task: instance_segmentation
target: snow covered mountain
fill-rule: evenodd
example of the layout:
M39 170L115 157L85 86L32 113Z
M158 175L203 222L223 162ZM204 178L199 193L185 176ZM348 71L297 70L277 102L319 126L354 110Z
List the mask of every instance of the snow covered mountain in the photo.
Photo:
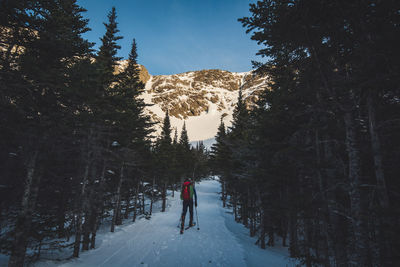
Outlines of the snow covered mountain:
M238 97L239 89L242 88L243 96L246 103L249 108L258 97L262 90L266 89L268 77L261 77L255 74L251 71L247 72L237 73L221 70L214 69L210 70L192 71L179 74L169 75L160 75L154 76L150 75L144 66L141 67L140 79L146 84L143 96L145 102L154 105L147 108L147 112L155 122L162 122L168 109L170 115L172 128L177 128L179 133L185 120L189 138L191 142L210 139L216 135L221 118L227 126L231 126L232 114ZM127 63L123 61L120 66L123 67Z

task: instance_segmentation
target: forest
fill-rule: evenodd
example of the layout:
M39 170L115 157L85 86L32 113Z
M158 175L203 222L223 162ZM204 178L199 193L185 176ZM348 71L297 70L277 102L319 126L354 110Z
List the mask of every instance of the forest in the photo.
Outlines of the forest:
M253 110L247 111L240 96L234 115L233 126L228 129L221 123L213 150L214 171L220 174L222 181L222 195L223 203L232 207L236 219L248 227L250 235L259 237L257 242L262 248L275 245L279 236L279 242L289 247L290 255L301 260L307 266L400 266L399 200L400 192L399 174L400 92L400 37L400 3L396 1L276 1L264 0L250 5L251 16L238 19L254 39L262 48L258 52L266 61L252 63L259 73L270 75L270 90L266 90Z
M42 251L60 249L66 246L73 247L73 257L78 257L80 252L95 248L97 231L103 222L108 222L111 231L129 217L133 221L140 215L151 217L154 202L160 200L162 213L166 208L167 189L176 190L182 179L189 176L196 179L205 175L206 152L201 142L195 147L190 146L185 125L178 140L177 128L173 139L168 113L164 120L161 134L155 137L153 123L144 111L146 105L140 95L144 89L144 84L140 81L137 59L137 43L133 39L127 67L120 73L115 73L115 68L121 58L117 57L119 33L115 7L110 11L98 51L92 50L93 44L81 37L88 29L88 21L81 16L85 10L73 0L61 1L1 1L0 80L0 196L1 253L10 253L9 266L21 266L25 263L38 260ZM150 205L145 205L145 198L151 201ZM33 252L26 258L27 249Z
M191 146L184 126L178 139L178 129L172 130L168 113L160 124L161 134L155 132L156 125L145 112L146 105L140 96L145 85L140 81L136 40L133 36L127 67L116 73L120 37L116 9L109 11L99 49L81 36L89 30L84 8L74 0L2 0L0 6L0 253L10 255L9 266L22 266L40 259L42 251L72 248L72 257L79 257L81 252L96 248L96 234L100 226L109 225L111 232L125 220L135 221L139 216L151 219L154 203L160 203L161 213L166 211L167 192L177 192L183 179L189 177L197 181L210 175L217 175L221 183L221 205L232 210L236 221L245 225L261 250L279 244L288 248L291 256L307 266L398 266L400 262L400 206L400 167L400 50L400 2L395 0L328 1L324 0L264 0L250 4L250 16L238 19L251 39L258 43L263 62L253 62L256 75L268 75L270 82L252 109L247 109L240 89L231 127L226 127L221 119L215 143L209 152L200 141L196 147Z

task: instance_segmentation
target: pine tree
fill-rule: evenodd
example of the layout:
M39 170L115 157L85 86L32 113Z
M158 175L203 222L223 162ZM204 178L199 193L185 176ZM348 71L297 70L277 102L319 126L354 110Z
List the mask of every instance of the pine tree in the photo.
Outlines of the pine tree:
M173 154L171 155L172 161L171 166L172 172L171 170L172 180L171 182L173 191L172 193L174 198L174 194L177 188L177 185L182 182L181 179L182 175L181 174L182 170L181 169L181 162L179 162L180 144L179 146L178 137L178 131L176 127L174 130L174 137L172 142Z
M175 128L174 132L173 145L176 146L178 145L178 135L177 128Z
M17 33L22 25L27 28L21 32L29 33L24 38L18 33L13 41L20 40L19 45L24 49L17 50L14 63L10 65L10 57L6 54L6 69L10 66L16 80L27 85L21 89L31 92L27 94L22 91L14 91L15 95L9 95L22 116L17 130L20 140L21 152L26 170L26 177L22 203L16 223L14 247L10 256L9 266L19 266L23 264L29 236L32 225L32 215L36 207L37 201L41 200L42 177L44 173L38 172L39 169L47 170L50 157L60 133L68 133L72 132L70 120L73 116L71 112L74 108L67 96L72 89L70 71L83 58L88 58L90 51L90 43L82 38L81 34L87 31L87 21L82 18L81 13L86 11L78 6L74 0L58 3L45 1L29 2L19 2L15 7L16 24L11 25L11 33ZM11 47L18 44L12 42ZM38 14L47 14L44 17ZM49 187L51 191L55 187Z
M182 176L182 178L188 177L192 177L196 167L195 164L190 146L189 140L186 128L186 124L185 121L182 127L181 134L179 141L178 152L178 153L177 157L180 164L181 170L180 172Z
M240 87L239 91L238 98L233 114L233 118L231 130L231 135L236 136L239 138L244 136L241 135L245 133L246 125L248 125L248 113L245 102L244 102L242 93L242 89Z
M203 141L198 141L196 145L196 147L192 147L193 161L194 161L193 172L192 176L194 181L196 181L202 178L206 177L210 174L209 161L209 152L205 147L203 143Z
M399 52L392 50L386 44L399 44L392 38L396 32L393 22L400 16L393 13L394 1L382 3L362 2L341 4L334 2L294 2L289 4L284 1L262 1L250 5L251 17L239 19L252 35L252 39L267 46L259 51L260 55L269 57L268 63L255 63L259 73L266 73L272 77L271 92L265 92L266 106L256 117L256 137L262 150L251 149L261 157L260 166L264 194L261 198L263 206L261 241L268 229L288 229L291 255L303 259L307 266L315 264L332 265L367 266L392 265L394 258L391 248L394 244L388 233L394 231L387 228L383 230L378 224L389 225L388 221L397 216L392 214L377 219L374 214L384 212L389 202L386 186L387 179L381 159L383 155L374 117L377 102L372 101L371 94L378 98L383 92L381 84L386 84L388 89L399 77L390 75L399 65L391 60L381 61L382 57L386 52L396 56ZM375 200L368 198L369 190L360 186L367 183L376 184L379 197ZM380 117L382 124L393 115L389 113ZM371 233L379 233L380 238L370 239ZM375 166L375 172L367 167L372 161ZM373 212L365 207L376 206ZM390 89L389 95L399 95ZM345 171L339 166L349 166ZM369 127L364 123L369 119ZM377 77L386 77L384 81ZM287 236L283 230L282 237ZM269 238L269 244L274 233Z
M167 185L171 182L172 178L172 164L173 160L170 155L173 155L173 149L171 135L171 127L169 115L169 112L167 111L163 122L161 134L157 141L156 148L156 152L157 162L156 162L158 169L158 173L162 190L162 212L165 212L166 206L166 201Z
M117 29L116 12L114 6L108 15L108 23L103 23L106 28L106 32L101 39L102 44L99 49L95 64L97 80L94 85L96 90L90 99L88 104L91 110L86 118L84 130L86 137L86 146L82 146L83 163L84 161L83 169L82 186L78 197L83 205L78 205L76 213L77 220L76 225L74 251L73 256L78 258L81 240L83 234L82 250L89 250L89 235L97 218L95 218L95 208L91 205L96 202L100 204L102 200L90 201L89 196L94 194L93 177L89 174L93 172L94 166L105 164L103 159L104 155L103 151L108 150L111 143L111 127L113 120L113 116L115 116L113 102L114 101L111 89L114 83L118 81L114 73L114 69L120 57L116 57L117 51L121 47L115 43L123 37L115 35L120 31ZM91 220L85 220L85 225L82 224L83 216L94 218ZM102 199L103 196L96 195ZM109 160L111 155L108 155Z
M161 143L168 145L172 143L171 134L171 126L169 114L169 111L167 110L163 123L161 134L159 139Z
M252 168L247 164L253 162L251 158L252 154L249 150L250 142L250 130L252 127L248 110L244 101L242 93L242 89L239 90L238 99L233 114L232 126L228 135L227 142L231 156L230 158L232 167L229 184L234 185L238 190L233 193L240 204L240 215L242 222L245 226L248 226L250 190L251 176Z
M185 152L188 152L190 149L190 147L188 135L186 128L186 124L185 121L182 127L181 136L180 135L179 143Z
M219 171L217 172L220 174L222 174L224 167L223 167L227 160L226 157L227 140L225 139L227 138L225 125L222 118L221 119L220 124L218 128L217 134L215 138L216 143L212 145L211 150L212 154L212 158L214 165L214 169Z
M107 90L112 83L116 81L116 77L114 75L114 69L117 64L117 61L121 60L121 57L117 57L117 52L121 47L116 42L124 37L118 36L117 35L119 31L117 28L118 23L116 21L117 16L115 7L112 8L108 15L108 23L103 23L106 28L106 32L102 38L100 39L102 44L100 47L99 52L96 59L96 63L98 67L99 75L100 80L101 80L100 84L103 86L103 90Z
M220 178L222 189L221 196L223 203L223 207L227 206L226 205L227 195L227 181L230 176L230 163L228 143L225 125L222 117L218 129L217 134L215 138L216 143L212 145L211 150L211 159L210 157L211 166L215 173L220 176Z
M143 171L146 164L144 157L148 152L150 145L148 135L152 132L151 127L150 117L143 112L146 105L140 95L144 89L144 85L139 78L139 70L137 62L136 41L133 40L126 70L119 75L119 83L110 89L112 99L113 111L111 112L113 121L113 138L119 142L124 152L120 154L118 160L121 165L120 170L120 180L117 187L117 200L115 204L112 227L111 231L114 231L114 224L118 225L122 223L122 219L120 215L121 203L121 194L127 194L121 187L129 181L125 181L126 175L123 175L123 170L134 167L135 171Z
M140 70L137 61L137 45L135 39L133 39L127 67L119 76L119 83L111 89L113 98L114 108L116 115L114 115L115 120L118 120L118 125L120 125L124 133L129 134L123 143L130 147L136 146L137 149L148 149L149 144L148 137L153 131L151 128L153 124L149 116L145 114L145 107L148 106L140 96L144 91L144 86L145 86L139 77Z

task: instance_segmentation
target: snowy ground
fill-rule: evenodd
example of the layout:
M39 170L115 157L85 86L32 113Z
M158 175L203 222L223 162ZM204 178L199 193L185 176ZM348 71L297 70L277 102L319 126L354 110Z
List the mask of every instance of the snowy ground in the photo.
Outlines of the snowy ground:
M214 180L206 180L196 185L198 197L198 210L200 231L197 226L188 230L181 236L177 227L181 210L181 202L177 194L167 202L169 207L167 213L157 213L149 220L141 219L134 223L125 224L117 228L115 233L104 233L98 235L98 248L81 254L79 258L63 262L43 261L36 264L37 267L50 266L61 266L65 267L80 266L111 266L115 267L124 266L269 266L273 267L286 266L295 266L294 262L288 258L286 249L280 248L263 250L254 245L255 239L248 236L248 230L234 221L229 210L222 208L218 193L220 186L219 182Z

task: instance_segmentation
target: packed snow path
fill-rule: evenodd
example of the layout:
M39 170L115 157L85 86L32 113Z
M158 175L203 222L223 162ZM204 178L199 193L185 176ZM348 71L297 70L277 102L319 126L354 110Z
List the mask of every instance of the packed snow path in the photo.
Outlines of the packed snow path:
M228 213L229 210L222 208L218 193L220 186L219 181L207 180L195 185L198 197L198 210L200 231L195 227L190 228L181 235L177 227L182 208L179 195L175 193L175 198L170 197L168 201L168 210L164 213L159 212L154 214L150 220L141 219L136 222L118 227L115 233L107 233L99 236L99 243L97 248L81 254L79 258L62 263L48 262L42 262L39 266L109 266L115 267L124 266L269 266L273 267L286 266L293 266L293 262L289 260L284 249L263 250L254 245L255 239L248 237L248 230L233 220L232 215ZM188 224L189 211L185 223ZM193 219L196 220L195 210Z

